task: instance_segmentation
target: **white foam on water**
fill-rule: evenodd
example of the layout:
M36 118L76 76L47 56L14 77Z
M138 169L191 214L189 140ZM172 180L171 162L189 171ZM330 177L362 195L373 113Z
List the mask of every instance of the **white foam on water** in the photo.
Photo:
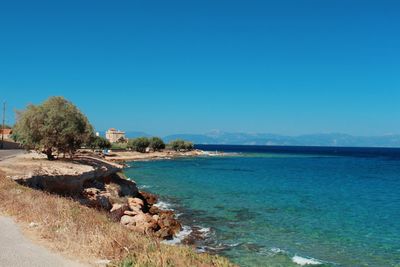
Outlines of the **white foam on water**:
M271 252L275 254L284 253L285 253L285 251L279 248L275 247L274 247L270 249Z
M200 227L200 229L198 231L202 233L207 233L211 231L211 229L207 227Z
M203 246L201 247L196 248L196 251L199 253L205 253L206 252L206 248Z
M192 229L188 226L183 226L181 231L171 240L166 240L162 241L162 243L171 245L175 245L179 244L188 236L192 233Z
M235 243L231 244L227 244L227 246L233 248L233 247L237 247L241 245L241 243Z
M153 205L163 210L174 210L171 208L171 204L167 203L168 202L159 201L155 204Z
M196 231L200 233L202 238L207 238L211 233L211 228L207 227L197 226L199 225L195 226L194 226L196 230Z
M292 257L292 261L297 264L302 266L309 265L319 265L323 263L315 259L311 258L306 258L295 255L296 256Z

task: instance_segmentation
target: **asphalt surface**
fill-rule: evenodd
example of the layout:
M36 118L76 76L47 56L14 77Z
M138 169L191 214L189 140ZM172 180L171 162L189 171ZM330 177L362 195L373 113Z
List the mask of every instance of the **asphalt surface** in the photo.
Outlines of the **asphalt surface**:
M9 158L16 156L25 152L25 150L19 149L6 149L4 150L0 149L0 161Z
M0 267L41 267L52 267L56 266L65 267L81 267L86 266L66 259L59 255L55 254L44 248L36 244L24 237L18 227L12 219L0 216Z

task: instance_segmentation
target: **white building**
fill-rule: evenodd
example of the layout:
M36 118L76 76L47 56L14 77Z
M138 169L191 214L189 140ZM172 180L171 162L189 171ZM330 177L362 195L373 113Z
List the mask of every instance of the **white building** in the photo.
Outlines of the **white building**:
M110 128L106 133L106 139L108 139L111 143L115 143L116 142L121 138L127 139L125 137L125 132L117 130L114 128Z

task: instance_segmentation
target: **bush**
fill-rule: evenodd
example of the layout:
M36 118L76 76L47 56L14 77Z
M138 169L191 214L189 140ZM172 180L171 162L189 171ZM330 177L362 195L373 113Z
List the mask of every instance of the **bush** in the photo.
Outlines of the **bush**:
M172 141L169 143L169 147L174 150L177 151L190 151L194 149L194 146L192 142L185 141L180 139L179 139Z
M111 148L111 143L106 138L98 136L94 136L91 140L89 144L89 146L93 149L107 149Z
M135 151L143 153L147 151L145 150L149 147L150 143L150 140L146 137L138 137L140 138L130 139L128 142L128 148L129 148Z
M191 142L185 141L184 145L184 149L189 150L187 151L192 151L194 148L194 144Z
M157 137L153 137L149 140L150 142L149 147L154 151L159 151L163 149L165 149L165 144L161 138Z
M40 105L28 105L26 110L17 112L17 122L14 128L15 133L15 137L26 149L33 149L45 153L48 159L54 159L53 153L68 153L72 156L84 143L89 143L94 134L93 128L84 114L73 104L62 97L51 97Z
M124 144L122 143L127 143L128 140L124 137L122 136L115 142L117 143Z

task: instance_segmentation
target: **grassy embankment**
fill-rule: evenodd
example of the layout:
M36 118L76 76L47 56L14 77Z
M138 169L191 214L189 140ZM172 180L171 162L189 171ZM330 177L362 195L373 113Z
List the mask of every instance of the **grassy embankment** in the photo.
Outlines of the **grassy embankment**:
M129 231L117 223L110 221L105 214L81 205L73 200L22 186L6 178L0 172L0 212L6 215L12 216L20 223L27 225L33 222L38 225L32 231L51 248L64 254L80 259L108 259L112 261L111 266L222 266L234 266L226 259L221 257L196 253L192 248L184 246L171 246L160 244L159 240L144 235Z

